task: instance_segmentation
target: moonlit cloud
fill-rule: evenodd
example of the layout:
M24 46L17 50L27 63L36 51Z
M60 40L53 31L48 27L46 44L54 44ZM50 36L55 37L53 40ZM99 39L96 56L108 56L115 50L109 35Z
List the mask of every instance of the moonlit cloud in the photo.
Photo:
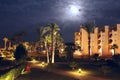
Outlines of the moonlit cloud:
M0 0L0 32L3 34L1 35L9 36L18 31L25 30L28 32L29 32L28 35L29 39L27 40L37 39L35 38L31 38L30 34L31 35L35 35L37 37L36 31L35 31L38 26L43 26L52 22L54 22L58 24L62 29L62 34L64 34L65 41L73 41L74 32L77 31L79 31L79 27L81 23L88 21L92 21L96 20L97 25L112 24L120 23L120 4L119 6L120 0Z

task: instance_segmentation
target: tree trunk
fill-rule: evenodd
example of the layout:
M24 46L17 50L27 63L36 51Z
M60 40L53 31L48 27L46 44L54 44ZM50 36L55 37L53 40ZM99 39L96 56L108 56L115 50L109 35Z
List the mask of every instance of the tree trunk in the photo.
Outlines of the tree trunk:
M4 41L4 49L6 50L7 41Z
M54 39L52 52L52 63L54 63L55 59L55 43L56 43L55 39Z
M90 34L88 34L88 57L90 60Z
M55 56L54 49L54 25L52 25L51 28L51 37L52 45L51 43L52 53L51 51L52 55L52 63L54 63L54 54Z
M51 62L49 60L49 56L47 44L47 41L45 41L45 46L47 58L47 63Z
M11 41L9 41L8 49L10 50L12 46Z

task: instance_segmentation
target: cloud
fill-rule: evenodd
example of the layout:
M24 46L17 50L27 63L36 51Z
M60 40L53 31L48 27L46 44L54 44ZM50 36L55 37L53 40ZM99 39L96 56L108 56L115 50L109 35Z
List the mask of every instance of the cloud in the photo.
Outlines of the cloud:
M12 29L8 30L9 32L13 30L14 32L18 30L19 29L26 29L30 27L33 29L28 29L29 31L27 32L31 32L34 29L39 25L39 26L43 25L42 26L50 23L53 22L57 23L62 29L63 34L68 35L69 35L69 41L71 36L72 39L74 35L74 31L80 30L79 29L79 25L84 22L87 21L91 21L96 20L98 24L103 24L107 23L108 24L115 23L120 21L120 15L119 17L120 11L120 4L119 6L120 0L0 0L0 28L1 26L0 32L6 31L5 30L5 28L7 28L11 27L15 29ZM71 5L74 5L80 7L80 11L78 15L72 16L69 14L68 13L69 7L67 7Z

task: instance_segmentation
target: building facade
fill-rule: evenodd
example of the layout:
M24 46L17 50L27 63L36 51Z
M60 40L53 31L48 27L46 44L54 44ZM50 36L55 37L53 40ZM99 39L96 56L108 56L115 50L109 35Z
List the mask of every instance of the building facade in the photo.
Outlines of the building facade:
M91 56L97 53L98 54L103 57L110 57L115 54L118 53L116 54L120 53L120 24L118 24L114 26L107 26L107 25L103 27L99 27L101 28L96 27L92 33L90 35L90 54ZM88 35L87 31L82 28L81 27L79 32L75 32L75 39L74 37L75 41L75 45L78 46L82 47L81 48L81 49L82 56L86 56L89 55L88 52ZM112 48L115 43L118 47L119 48L114 49Z

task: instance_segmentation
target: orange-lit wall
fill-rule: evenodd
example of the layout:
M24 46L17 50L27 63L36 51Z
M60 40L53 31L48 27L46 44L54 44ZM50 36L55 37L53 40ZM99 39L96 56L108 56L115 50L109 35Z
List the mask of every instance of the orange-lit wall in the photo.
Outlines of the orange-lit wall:
M113 55L113 51L112 51L111 47L113 44L117 44L118 45L118 49L115 49L116 54L117 53L120 53L120 24L118 24L112 27L108 26L101 27L99 28L97 27L95 28L93 33L90 34L91 41L90 44L90 48L91 46L90 52L91 56L95 54L95 53L99 53L100 56L105 57L111 57ZM79 32L75 32L75 45L78 46L78 45L82 47L81 48L82 52L81 50L83 56L86 55L88 55L88 33L82 28L81 27Z

